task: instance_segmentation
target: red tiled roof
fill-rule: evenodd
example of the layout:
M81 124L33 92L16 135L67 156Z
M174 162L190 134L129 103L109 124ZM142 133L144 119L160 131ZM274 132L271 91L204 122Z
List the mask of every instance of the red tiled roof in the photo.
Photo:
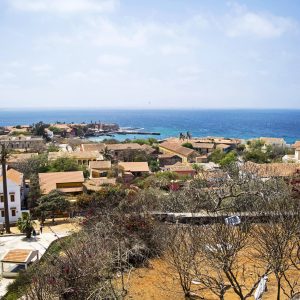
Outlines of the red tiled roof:
M195 153L196 153L195 150L179 145L177 144L179 143L164 142L160 144L159 147L161 147L173 152L178 153L180 155L187 157Z
M73 171L71 172L59 172L43 173L39 173L39 179L41 191L46 194L53 190L57 188L57 184L62 183L83 183L84 181L83 171ZM71 187L67 190L71 192Z

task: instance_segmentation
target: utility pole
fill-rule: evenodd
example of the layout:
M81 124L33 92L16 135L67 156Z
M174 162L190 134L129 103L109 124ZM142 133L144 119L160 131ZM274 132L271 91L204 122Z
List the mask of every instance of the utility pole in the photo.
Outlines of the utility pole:
M7 178L6 173L6 160L8 156L8 152L6 149L5 144L2 144L1 155L1 162L2 170L3 186L4 204L5 225L6 233L10 233L9 210L8 203Z

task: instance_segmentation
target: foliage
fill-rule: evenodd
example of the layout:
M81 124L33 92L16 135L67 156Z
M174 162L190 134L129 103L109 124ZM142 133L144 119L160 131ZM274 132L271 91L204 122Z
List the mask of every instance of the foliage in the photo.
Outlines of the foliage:
M193 145L189 142L186 142L182 144L182 146L187 148L194 149Z
M33 175L37 175L38 173L47 171L47 167L48 161L47 154L39 154L41 155L36 155L22 161L18 162L15 168L22 173L23 173L25 178L29 178Z
M58 152L59 151L59 147L52 143L48 146L48 150L47 148L48 152Z
M53 161L49 163L47 172L60 172L77 171L81 170L80 166L78 165L76 160L73 158L65 156L66 157L60 157Z
M154 138L149 138L145 139L127 139L122 143L137 143L141 145L145 145L144 144L152 146L153 145L158 143L158 140Z
M25 131L19 131L15 130L11 132L10 135L15 136L21 136L19 135L30 136L31 134L32 133Z
M28 204L27 202L28 208L33 208L37 206L37 202L41 195L40 187L39 183L39 179L37 174L32 174L30 178L30 187L28 195Z
M20 231L20 232L25 233L27 238L30 238L31 236L32 230L34 229L33 224L34 226L34 221L32 220L30 215L27 213L23 213L21 218L19 218L17 222L17 226Z
M213 151L209 157L209 161L216 162L214 163L219 163L225 156L226 155L221 149L217 149Z
M104 160L111 160L113 159L113 155L112 151L109 150L107 146L105 146L105 147L101 152L101 153L103 156Z
M41 216L45 215L45 213L50 212L52 216L54 223L54 214L57 212L64 212L69 209L70 205L70 202L66 199L65 194L57 190L53 190L48 194L41 197L38 201L38 205L35 209L36 213Z
M259 149L253 149L255 150L247 151L246 152L243 157L245 161L251 161L257 163L265 163L269 162L268 157L266 153Z
M266 163L279 161L280 162L282 161L282 157L290 151L285 147L277 146L265 145L263 141L258 140L255 140L251 141L247 141L248 149L242 153L244 153L243 157L245 161L251 161L257 163Z
M54 133L52 134L59 135L63 132L63 130L55 126L50 126L49 129L50 130Z
M209 156L209 160L219 164L223 167L224 167L231 164L237 160L237 154L235 151L231 151L227 153L223 152L221 149L217 149L212 152L213 153Z
M32 134L38 136L44 136L44 130L49 127L49 124L46 124L41 121L35 124L33 124L32 130Z
M160 170L159 163L157 160L151 159L148 164L149 164L149 169L150 167L151 172L158 172Z
M227 166L233 163L237 160L237 156L236 152L232 151L228 153L227 153L224 158L219 161L220 166L223 167Z

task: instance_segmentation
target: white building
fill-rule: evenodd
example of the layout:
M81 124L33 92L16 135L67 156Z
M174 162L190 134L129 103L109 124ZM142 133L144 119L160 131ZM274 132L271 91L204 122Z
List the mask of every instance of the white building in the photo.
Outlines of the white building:
M15 223L18 219L18 218L22 216L21 212L21 204L24 200L24 183L23 174L13 169L7 170L7 185L8 199L9 217L10 223ZM0 224L5 222L4 205L3 182L2 170L0 170Z
M300 147L295 149L295 154L291 155L286 155L282 158L283 162L289 162L296 163L300 163Z

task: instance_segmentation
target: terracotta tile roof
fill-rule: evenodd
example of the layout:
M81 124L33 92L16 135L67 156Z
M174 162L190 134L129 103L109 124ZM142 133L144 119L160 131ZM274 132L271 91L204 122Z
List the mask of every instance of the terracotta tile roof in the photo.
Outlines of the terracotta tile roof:
M124 144L108 144L106 145L109 151L110 150L114 151L131 150L142 150L143 148L142 146L137 143L126 143Z
M162 154L158 155L159 160L160 159L169 158L177 157L175 156L180 157L178 155L170 153L165 153L167 154Z
M54 160L63 157L67 157L77 159L87 160L92 159L103 159L103 156L97 151L80 151L70 152L72 153L61 151L57 151L59 152L49 152L48 155L48 160Z
M123 167L125 172L150 172L149 167L147 162L118 162L119 166Z
M97 151L76 151L71 153L70 152L70 156L77 159L103 159L103 156Z
M192 142L193 147L199 149L213 149L214 147L214 143L210 143L198 142Z
M84 151L98 151L100 152L104 150L105 148L105 144L103 143L95 143L91 144L81 144L81 150Z
M18 185L22 185L21 184L23 180L23 173L21 173L13 169L8 169L6 175L7 173L7 178L9 179ZM3 176L0 177L0 182L4 181L3 180Z
M156 150L149 145L145 144L143 145L141 145L141 149L147 153L151 154L152 153L156 151Z
M62 183L83 183L84 181L83 171L73 171L71 172L59 172L43 173L39 173L39 178L40 186L42 193L46 194L53 190L57 188L57 184Z
M230 145L226 144L217 144L216 147L218 149L225 149L230 148Z
M288 177L292 176L297 173L300 169L300 164L298 163L276 163L262 164L258 164L251 162L247 162L244 166L247 171L256 173L261 177Z
M300 141L296 141L292 146L294 148L295 148L299 149L300 147Z
M28 263L32 257L33 256L35 256L37 252L37 250L27 249L12 249L14 250L9 250L1 260L2 262L19 263Z
M89 167L92 169L110 169L111 167L111 161L92 161L89 163Z
M178 153L180 155L187 157L195 153L196 153L196 151L192 149L182 146L177 143L164 142L160 144L159 147L161 147L173 152Z

